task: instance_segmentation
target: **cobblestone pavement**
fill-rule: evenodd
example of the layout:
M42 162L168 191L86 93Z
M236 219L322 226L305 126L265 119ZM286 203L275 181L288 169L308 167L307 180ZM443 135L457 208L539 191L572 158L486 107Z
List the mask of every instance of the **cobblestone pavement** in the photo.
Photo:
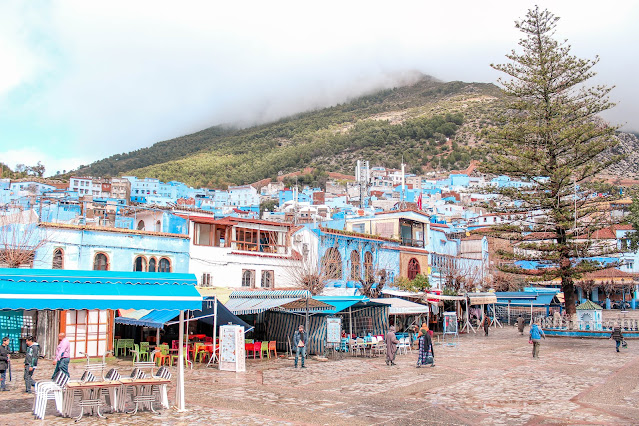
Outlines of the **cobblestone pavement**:
M415 369L416 353L398 356L396 367L386 366L383 358L347 358L325 362L309 360L306 369L294 369L290 360L280 359L248 361L248 373L237 374L199 366L186 372L186 413L165 410L159 415L144 413L135 415L111 414L107 421L85 416L80 423L127 425L156 423L176 425L201 423L239 425L270 424L446 424L462 425L503 424L511 425L580 424L639 424L639 341L629 341L629 348L616 354L613 341L550 338L542 342L540 359L532 359L527 337L521 337L513 327L492 331L489 337L478 335L462 335L454 346L435 345L436 367ZM31 422L31 408L33 397L22 393L22 371L15 367L11 392L0 392L0 424L23 424ZM47 409L46 424L72 424L73 420L56 417L52 400ZM51 361L42 361L35 379L49 378L53 368ZM72 363L72 377L78 377L82 369L82 363ZM116 366L124 372L130 371L130 362L116 361ZM175 393L175 387L169 389L171 399Z

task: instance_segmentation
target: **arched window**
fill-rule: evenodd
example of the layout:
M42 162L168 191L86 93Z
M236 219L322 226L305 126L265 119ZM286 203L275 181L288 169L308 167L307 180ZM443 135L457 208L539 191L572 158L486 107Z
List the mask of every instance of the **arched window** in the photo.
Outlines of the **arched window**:
M241 282L242 287L248 287L253 288L255 285L255 270L243 270L242 275L242 284Z
M364 268L365 278L367 282L375 281L374 280L374 279L373 256L371 252L365 252L364 257Z
M137 230L145 230L145 224L143 220L140 220L137 225Z
M155 231L157 232L161 232L162 228L161 227L161 221L159 220L157 220L155 226Z
M159 262L158 268L158 272L171 272L171 264L169 259L165 258L161 258Z
M415 278L420 272L420 266L419 261L415 258L411 258L408 263L408 278L411 280L415 279Z
M64 254L62 248L58 248L54 250L53 256L52 269L64 269L64 265L63 260Z
M93 270L97 270L108 271L109 269L109 262L108 257L106 254L102 253L97 253L94 258L93 269Z
M145 257L143 256L139 256L135 258L134 265L134 271L139 272L145 272L147 269L147 262Z
M156 260L155 258L151 258L149 261L149 265L148 270L150 272L156 272Z
M274 275L274 271L269 270L267 271L262 271L262 280L261 280L263 289L264 288L271 288L273 287Z
M359 280L361 277L361 273L360 256L358 251L354 250L351 253L350 259L351 263L351 270L350 279L353 280Z
M322 268L325 274L328 279L342 279L342 260L341 256L339 252L336 247L330 247L326 252L322 260Z

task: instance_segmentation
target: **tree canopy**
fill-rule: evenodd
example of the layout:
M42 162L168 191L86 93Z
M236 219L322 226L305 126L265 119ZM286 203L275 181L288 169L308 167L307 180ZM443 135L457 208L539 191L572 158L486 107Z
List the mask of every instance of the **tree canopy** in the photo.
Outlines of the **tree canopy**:
M571 54L571 46L554 38L559 18L550 12L536 7L529 10L524 19L514 25L524 34L519 43L522 52L513 51L505 56L510 62L490 66L507 75L507 79L498 79L507 100L507 108L495 117L498 125L489 132L492 159L485 166L485 171L530 182L530 187L518 188L507 187L499 191L506 201L497 209L520 216L508 229L500 229L501 233L512 238L526 239L518 252L511 256L512 260L536 260L546 264L544 270L524 270L515 266L504 268L506 272L535 275L544 280L560 279L568 314L575 313L574 281L582 274L604 266L587 260L592 257L609 253L610 248L598 247L591 238L594 232L606 225L603 212L605 197L593 198L593 185L596 175L619 158L602 159L601 153L617 143L614 134L617 128L606 123L597 115L615 105L607 98L612 88L604 85L588 86L584 84L595 74L592 68L600 59L581 59ZM542 237L537 238L524 235L532 231L546 231Z

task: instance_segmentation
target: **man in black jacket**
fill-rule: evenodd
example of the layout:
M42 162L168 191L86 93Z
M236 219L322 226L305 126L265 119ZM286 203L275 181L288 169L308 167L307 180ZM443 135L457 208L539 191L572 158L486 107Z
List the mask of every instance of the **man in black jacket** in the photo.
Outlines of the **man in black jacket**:
M304 364L305 364L306 351L307 339L307 333L305 333L303 325L300 325L298 330L294 334L293 343L296 349L295 362L295 368L297 368L298 363L298 359L301 353L301 368L306 368Z
M25 393L32 393L32 387L34 384L33 377L37 364L39 353L39 345L34 340L32 336L28 336L26 339L27 349L24 363L24 367Z
M0 391L9 391L6 387L6 371L8 367L10 361L9 356L10 351L9 350L9 337L7 336L2 339L2 343L0 346Z

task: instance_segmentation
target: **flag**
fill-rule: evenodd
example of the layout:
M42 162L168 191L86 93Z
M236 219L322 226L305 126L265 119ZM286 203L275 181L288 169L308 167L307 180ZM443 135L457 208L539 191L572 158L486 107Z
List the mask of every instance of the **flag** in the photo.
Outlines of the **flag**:
M419 210L422 210L422 194L420 191L417 201L417 206Z

